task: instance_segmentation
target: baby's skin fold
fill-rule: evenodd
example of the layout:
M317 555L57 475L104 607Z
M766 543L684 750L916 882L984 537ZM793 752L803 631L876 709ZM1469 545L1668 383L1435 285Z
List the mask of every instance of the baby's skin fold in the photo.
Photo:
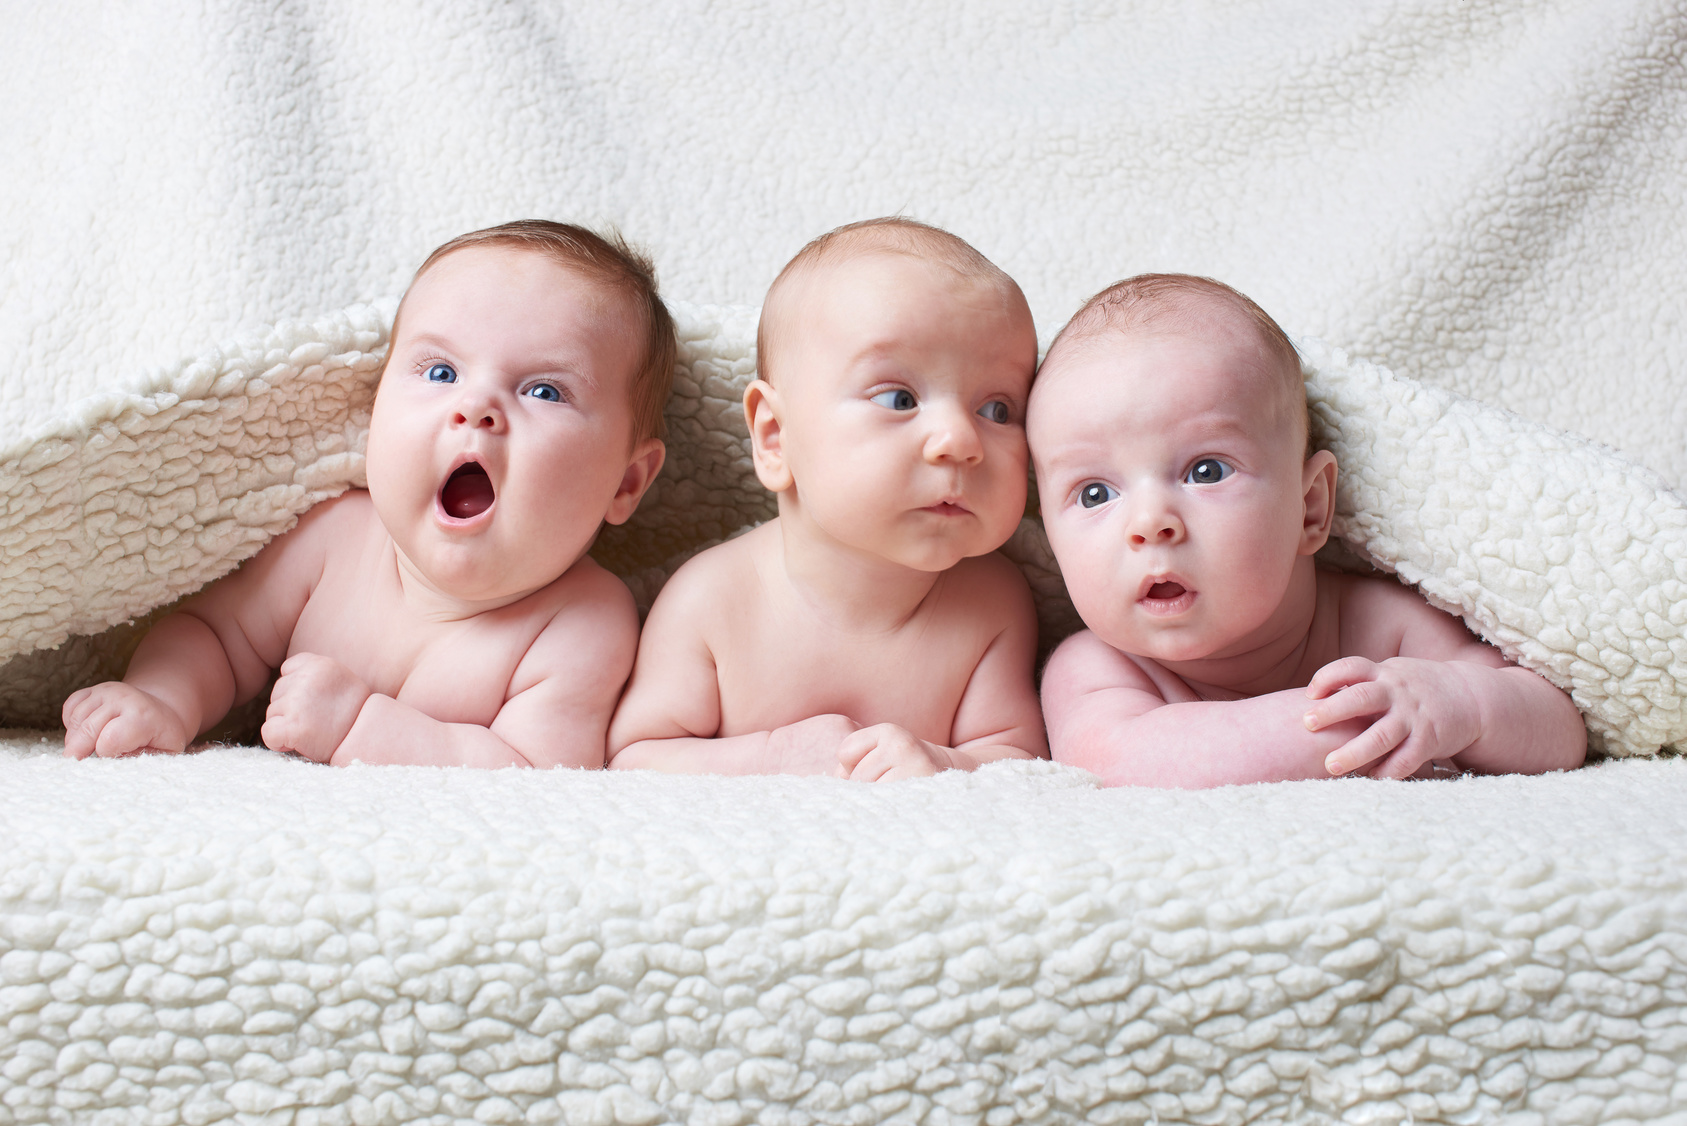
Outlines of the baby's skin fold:
M1391 579L1323 571L1312 558L1331 534L1337 467L1328 451L1308 451L1306 404L1298 359L1282 330L1254 303L1220 283L1181 275L1147 275L1111 286L1082 309L1049 349L1033 393L1028 424L1044 524L1067 586L1088 629L1063 642L1045 666L1041 693L1054 758L1091 769L1109 783L1187 788L1361 773L1396 779L1446 772L1533 773L1579 766L1586 754L1585 731L1567 695L1474 637L1459 622Z

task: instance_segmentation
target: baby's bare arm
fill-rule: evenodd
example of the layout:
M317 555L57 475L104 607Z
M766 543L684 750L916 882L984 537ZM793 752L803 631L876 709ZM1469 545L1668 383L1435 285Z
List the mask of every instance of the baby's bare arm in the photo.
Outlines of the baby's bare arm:
M633 662L638 632L636 610L624 585L601 571L588 577L589 589L552 619L517 665L505 700L490 726L439 721L410 704L379 693L368 694L330 760L333 764L368 763L491 767L512 766L602 768L609 720Z
M613 769L649 769L667 772L746 775L771 773L828 774L835 772L838 745L859 726L842 715L820 715L772 730L716 738L721 723L720 692L714 656L705 636L710 615L717 611L721 590L730 586L712 571L720 556L706 553L675 574L658 597L646 621L633 674L609 728L609 767Z
M1049 752L1043 718L1033 676L1037 639L1037 622L1029 588L1019 571L999 555L980 561L978 600L1004 619L1002 632L990 643L971 676L957 708L952 733L954 767L971 770L986 762L1009 758L1047 758Z
M1015 566L994 554L965 561L948 576L956 585L946 612L995 626L995 635L984 634L982 654L959 648L972 631L937 627L924 640L933 648L925 662L934 669L948 662L974 661L954 709L947 744L923 740L901 725L886 723L860 729L838 748L839 774L864 782L933 775L951 769L970 771L987 762L1010 758L1047 758L1043 719L1033 680L1037 624L1028 586Z
M1132 660L1086 630L1066 640L1051 657L1043 673L1043 706L1054 760L1093 771L1108 785L1136 785L1166 788L1203 788L1229 784L1328 777L1323 759L1364 727L1356 721L1310 733L1302 721L1308 702L1302 690L1294 689L1233 701L1167 701L1161 688Z
M1456 618L1437 610L1404 586L1380 580L1354 580L1343 603L1344 636L1359 639L1359 648L1383 659L1349 655L1318 670L1306 692L1317 702L1308 708L1308 727L1370 716L1366 731L1330 755L1330 772L1343 773L1369 765L1378 777L1408 777L1431 759L1450 758L1465 769L1486 773L1537 773L1580 766L1586 755L1585 727L1567 695L1536 674L1510 664L1498 651L1472 636Z
M270 670L284 659L290 634L321 571L325 552L335 537L349 534L350 512L334 512L335 501L309 512L293 530L275 540L237 571L211 585L154 626L139 645L122 682L109 682L76 692L64 704L67 757L114 756L142 750L176 752L223 717L231 706L254 697L267 683Z

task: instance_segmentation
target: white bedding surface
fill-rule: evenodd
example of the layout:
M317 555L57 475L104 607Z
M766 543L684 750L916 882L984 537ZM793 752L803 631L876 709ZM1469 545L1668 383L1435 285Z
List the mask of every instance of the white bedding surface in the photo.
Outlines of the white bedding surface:
M1613 1123L1675 1121L1687 1059L1686 763L1616 762L1564 776L1389 784L1365 780L1236 787L1196 794L1098 789L1078 770L1026 763L878 788L817 779L674 778L648 774L320 767L235 748L171 760L61 761L55 746L18 735L0 744L0 1011L0 1112L10 1121L209 1122L270 1113L296 1123L389 1121L782 1123L957 1122Z

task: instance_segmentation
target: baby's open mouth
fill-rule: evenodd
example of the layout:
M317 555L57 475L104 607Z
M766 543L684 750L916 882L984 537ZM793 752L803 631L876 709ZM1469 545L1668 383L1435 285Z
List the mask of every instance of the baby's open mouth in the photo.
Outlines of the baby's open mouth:
M1147 598L1160 600L1165 599L1174 599L1185 593L1186 587L1176 582L1168 581L1153 583L1147 594Z
M491 508L495 498L495 491L484 468L476 462L467 462L454 471L441 489L440 500L445 513L452 518L468 520Z

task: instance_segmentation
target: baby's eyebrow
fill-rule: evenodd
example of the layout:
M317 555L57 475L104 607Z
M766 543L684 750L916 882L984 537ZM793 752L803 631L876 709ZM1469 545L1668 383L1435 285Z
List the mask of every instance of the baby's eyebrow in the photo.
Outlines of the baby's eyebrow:
M1040 459L1042 467L1047 470L1049 475L1062 471L1068 471L1073 466L1084 467L1092 466L1105 460L1107 451L1104 446L1094 443L1075 443L1063 445L1058 452Z

